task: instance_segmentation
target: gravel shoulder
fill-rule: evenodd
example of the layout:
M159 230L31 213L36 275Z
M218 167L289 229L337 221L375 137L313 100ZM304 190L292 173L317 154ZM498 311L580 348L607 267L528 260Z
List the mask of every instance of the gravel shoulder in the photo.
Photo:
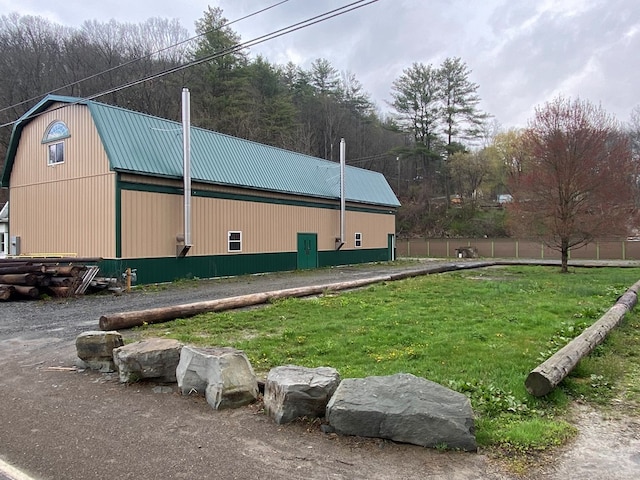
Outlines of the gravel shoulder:
M83 331L98 329L99 315L229 297L243 294L366 278L425 266L412 264L349 267L290 273L240 277L160 287L119 295L88 295L77 299L17 302L0 305L0 447L0 457L38 479L185 478L266 479L392 479L401 478L460 479L516 479L484 453L442 453L429 449L380 440L322 434L316 425L301 421L285 426L275 425L255 406L229 411L214 411L201 399L180 396L175 387L167 388L151 383L121 385L113 374L74 370L76 336ZM567 479L628 479L640 477L640 425L635 417L610 416L576 405L575 422L581 432L577 439L545 464L527 473L526 478Z

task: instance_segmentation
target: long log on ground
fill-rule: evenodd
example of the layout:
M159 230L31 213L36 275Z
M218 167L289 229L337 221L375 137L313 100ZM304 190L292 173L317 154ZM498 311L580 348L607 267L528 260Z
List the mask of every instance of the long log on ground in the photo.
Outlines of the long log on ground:
M36 275L31 273L23 273L19 274L4 274L0 275L0 283L6 284L21 285L29 285L31 286L36 285L38 279Z
M81 275L85 268L77 265L60 265L56 266L46 266L46 273L53 275L61 276L65 276L76 277Z
M56 297L68 297L73 293L73 289L71 287L57 286L48 286L47 289L53 293Z
M35 284L36 285L42 287L43 287L47 286L51 284L52 277L49 275L44 274L41 274L37 275L37 280Z
M15 289L13 285L0 285L0 301L6 301L10 299Z
M436 265L415 270L410 275L400 274L393 274L330 284L294 288L209 301L137 311L119 313L101 316L99 322L100 330L114 330L139 326L144 324L159 323L173 320L177 318L185 318L208 312L219 311L256 305L280 298L300 297L321 294L328 291L334 291L357 288L380 282L397 280L411 276L415 276L496 265L494 261L480 261L476 262L452 263L442 265Z
M15 292L20 295L24 297L32 298L36 298L39 296L40 292L38 288L34 286L14 285Z
M389 276L383 276L345 282L272 291L181 305L105 315L100 317L99 326L101 330L114 330L139 326L144 324L159 323L181 318L185 318L208 312L214 312L263 304L271 300L294 297L299 297L322 294L323 292L357 288L378 282L391 280Z
M33 273L44 273L47 268L43 265L16 265L12 266L0 266L0 274L10 274Z
M0 258L0 266L3 267L12 266L29 265L33 265L34 262L30 260L29 261L25 260L18 260L10 258Z
M64 276L64 277L60 276L62 277L50 277L49 280L49 285L52 286L68 287L73 286L76 281L76 278Z
M525 382L525 387L530 394L539 397L549 393L572 371L581 359L587 355L598 345L603 341L611 330L620 324L626 313L632 310L637 302L638 291L640 287L640 281L629 288L625 294L596 322L585 330L578 336L549 358L530 372Z
M24 256L16 257L0 259L0 264L4 265L9 264L42 264L46 263L51 264L51 263L58 264L77 264L96 263L102 261L102 257L40 257L36 256L32 257Z

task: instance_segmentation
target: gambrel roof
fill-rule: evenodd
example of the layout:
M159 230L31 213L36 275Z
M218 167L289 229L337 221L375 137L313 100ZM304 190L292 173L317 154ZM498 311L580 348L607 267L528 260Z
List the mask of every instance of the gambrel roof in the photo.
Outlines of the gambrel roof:
M340 169L337 163L261 144L199 128L193 127L191 131L191 175L193 181L216 185L235 186L271 192L287 193L326 199L340 198ZM14 126L2 177L2 186L9 187L10 176L22 130L30 120L56 103L87 105L96 127L113 171L177 179L182 178L183 156L182 127L181 123L89 100L63 96L49 95L21 117ZM378 172L347 166L345 174L346 201L397 208L400 204L384 176Z

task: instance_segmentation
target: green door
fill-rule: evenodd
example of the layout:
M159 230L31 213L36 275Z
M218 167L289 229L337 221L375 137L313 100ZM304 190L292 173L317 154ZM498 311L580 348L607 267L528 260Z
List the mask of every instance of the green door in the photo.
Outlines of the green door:
M317 233L298 233L297 242L297 269L306 269L317 268L318 264L317 237Z

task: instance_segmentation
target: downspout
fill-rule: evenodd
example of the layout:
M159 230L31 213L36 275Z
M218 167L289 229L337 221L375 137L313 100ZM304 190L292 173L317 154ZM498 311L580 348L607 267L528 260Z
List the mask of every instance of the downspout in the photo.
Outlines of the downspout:
M336 250L340 250L345 242L345 214L346 210L345 187L345 172L346 144L344 138L341 138L340 145L340 237L336 239Z
M178 236L177 253L177 257L185 257L192 245L191 236L191 181L190 166L191 160L190 131L190 93L187 87L182 89L182 115L183 137L183 169L184 191L184 232L182 236Z

